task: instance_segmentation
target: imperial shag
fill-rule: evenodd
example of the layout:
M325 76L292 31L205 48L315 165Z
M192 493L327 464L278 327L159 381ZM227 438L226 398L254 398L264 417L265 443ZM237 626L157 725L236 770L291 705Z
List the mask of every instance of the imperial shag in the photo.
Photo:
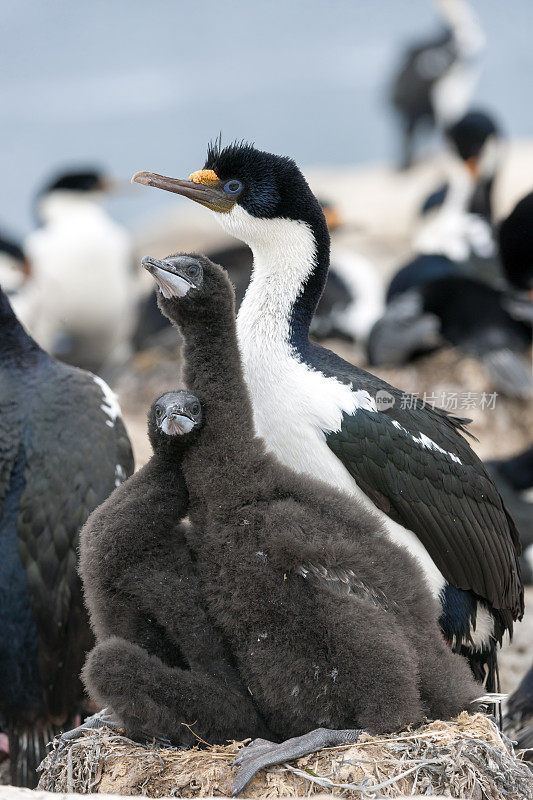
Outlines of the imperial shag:
M521 558L522 571L525 583L533 584L533 444L523 451L507 459L486 461L486 467L519 529L523 552Z
M246 143L221 148L210 146L204 169L183 180L145 172L137 173L132 180L186 196L209 208L227 232L249 244L255 257L252 278L238 316L238 335L247 383L252 397L256 430L281 461L298 472L311 475L365 500L372 508L381 510L391 538L408 547L424 566L429 582L442 604L441 626L448 641L456 650L467 653L477 676L487 675L487 688L496 686L496 644L523 613L523 591L518 560L520 546L517 530L489 476L463 435L465 421L428 406L308 340L309 327L327 276L329 264L329 235L322 211L296 164L291 159L259 151Z
M471 356L480 360L487 369L498 392L520 398L529 398L533 393L533 379L527 357L532 341L533 304L527 293L532 281L533 245L531 230L533 222L533 194L522 199L500 228L499 239L501 260L498 264L499 285L492 285L466 273L467 267L456 262L439 252L421 254L399 270L393 278L387 292L387 309L375 325L368 340L368 355L371 364L404 363L419 354L446 344L458 347ZM507 286L502 286L506 277Z
M501 133L497 124L489 114L480 110L472 110L445 131L446 137L455 156L471 176L471 190L468 202L468 211L479 216L489 224L493 223L492 194L496 177L502 154L503 144ZM441 205L445 200L450 189L449 184L444 184L426 199L422 209L423 214Z
M533 306L533 191L520 200L506 219L501 223L499 233L499 246L503 272L510 286L518 292L524 293L524 299L530 302ZM522 315L531 319L533 314L531 313Z
M96 371L109 362L114 363L129 353L129 339L133 329L136 298L136 277L132 265L132 247L129 232L114 221L102 206L104 196L115 184L96 168L83 171L67 172L55 177L39 192L36 202L38 228L27 237L24 248L32 267L32 277L25 289L31 300L20 314L20 318L37 342L53 355L78 366Z
M36 786L36 768L45 754L45 747L59 728L71 725L82 706L83 692L79 674L92 640L77 573L78 532L92 510L133 470L132 452L115 396L98 377L55 361L27 335L12 310L5 294L0 290L0 675L0 729L8 734L11 763L11 782L17 785Z
M437 626L438 610L419 567L404 549L387 541L376 515L349 496L307 476L297 475L265 451L264 441L254 435L252 408L243 373L235 323L233 290L224 271L203 257L181 254L161 260L145 257L143 263L158 284L160 309L180 328L184 341L185 380L204 406L203 418L195 439L185 438L181 467L190 498L189 508L198 577L209 617L223 636L228 651L252 697L255 707L276 739L290 739L280 744L259 739L238 755L240 767L232 792L237 795L260 767L293 759L320 748L357 740L363 728L375 734L396 731L425 717L447 719L472 708L479 691L464 659L449 651Z
M154 451L150 460L93 512L80 533L80 571L85 597L97 643L89 655L82 674L90 696L105 709L61 737L61 744L79 737L87 729L102 727L124 728L129 737L143 741L164 737L175 745L190 746L201 741L213 743L255 735L264 736L268 731L259 717L245 684L227 657L227 648L208 618L195 567L196 557L187 544L188 525L182 521L188 512L188 492L181 466L181 458L198 434L202 419L201 405L196 397L185 391L166 393L153 402L148 415L148 434Z
M479 56L484 46L484 35L473 12L464 0L440 0L438 4L445 21L444 29L433 38L412 45L407 51L394 79L391 100L401 122L403 137L401 165L404 169L412 164L416 140L422 128L433 126L448 126L458 119L466 111L479 75Z

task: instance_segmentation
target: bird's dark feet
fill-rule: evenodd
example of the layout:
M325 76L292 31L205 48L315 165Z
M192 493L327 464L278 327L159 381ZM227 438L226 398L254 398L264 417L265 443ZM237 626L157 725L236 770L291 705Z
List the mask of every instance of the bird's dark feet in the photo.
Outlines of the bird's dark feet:
M256 739L249 745L241 750L234 763L239 769L232 788L232 796L237 796L260 769L293 760L309 754L326 747L332 747L344 744L355 744L358 740L363 730L335 730L320 728L299 737L292 738L278 744L262 739Z
M104 728L108 728L114 731L121 730L123 727L119 720L109 708L104 709L89 717L80 725L72 729L61 734L58 743L58 749L63 748L71 742L83 736L85 732L92 730Z

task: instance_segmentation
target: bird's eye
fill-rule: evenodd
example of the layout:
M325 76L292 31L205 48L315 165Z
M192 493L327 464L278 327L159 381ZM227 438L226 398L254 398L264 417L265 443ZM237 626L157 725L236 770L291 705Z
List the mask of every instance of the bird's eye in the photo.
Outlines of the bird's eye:
M242 189L243 185L240 181L236 180L230 180L224 184L224 190L227 194L234 195L238 194Z
M197 265L193 264L192 264L187 267L187 275L191 277L195 277L198 275L199 269Z
M156 412L155 410L156 415L158 418L160 417L162 413L162 409L160 407L156 407Z
M190 408L193 415L198 415L200 411L200 405L197 403L193 403Z

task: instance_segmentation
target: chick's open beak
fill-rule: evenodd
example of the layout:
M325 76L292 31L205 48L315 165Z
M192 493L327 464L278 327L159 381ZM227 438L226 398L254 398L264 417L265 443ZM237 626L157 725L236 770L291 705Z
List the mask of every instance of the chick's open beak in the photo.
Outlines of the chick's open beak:
M184 196L214 211L221 213L229 213L235 204L235 199L230 198L224 191L223 184L212 171L204 170L198 173L193 173L193 177L209 172L211 176L198 180L172 178L147 171L136 172L130 181L144 185L151 186Z
M194 422L187 413L180 409L174 407L168 410L161 426L163 431L169 435L173 435L189 433L194 427Z
M193 286L193 285L181 271L179 267L176 263L172 264L164 260L159 260L148 256L144 256L141 261L142 265L154 278L162 294L165 299L178 298L184 297Z

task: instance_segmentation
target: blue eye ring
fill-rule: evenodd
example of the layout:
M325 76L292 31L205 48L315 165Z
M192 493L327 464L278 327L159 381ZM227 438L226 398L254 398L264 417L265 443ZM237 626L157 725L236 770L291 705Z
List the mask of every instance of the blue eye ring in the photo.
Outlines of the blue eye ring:
M224 190L227 194L232 195L236 195L243 189L243 185L239 180L231 179L224 184Z

